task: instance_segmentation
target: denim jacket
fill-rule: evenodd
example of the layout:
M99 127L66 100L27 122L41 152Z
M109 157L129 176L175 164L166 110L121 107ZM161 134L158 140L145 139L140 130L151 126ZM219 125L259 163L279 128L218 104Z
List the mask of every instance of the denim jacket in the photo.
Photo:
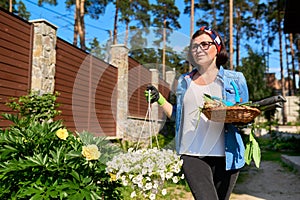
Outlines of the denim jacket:
M240 72L226 70L221 66L217 77L221 82L223 84L222 97L225 100L234 103L240 103L247 102L249 97L248 93L248 89L244 75ZM226 166L226 170L234 169L238 169L244 166L245 162L244 157L244 153L245 149L242 138L237 129L233 124L224 124L225 131L225 148ZM173 107L172 117L171 118L175 120L176 124L175 138L176 142L176 150L179 154L179 146L181 142L181 133L179 133L179 129L182 117L182 106L185 93L190 85L193 75L197 72L197 68L191 71L191 72L181 75L178 81L177 91L176 89L177 103Z

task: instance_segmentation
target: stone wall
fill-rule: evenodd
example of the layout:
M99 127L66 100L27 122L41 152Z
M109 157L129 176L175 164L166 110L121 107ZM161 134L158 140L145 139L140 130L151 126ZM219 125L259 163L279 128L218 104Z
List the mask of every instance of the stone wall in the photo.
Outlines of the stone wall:
M300 103L300 98L296 96L286 96L287 103L286 101L285 105L285 109L287 118L287 122L299 122L299 115L298 111L300 108L298 104ZM277 109L276 116L280 123L282 123L282 109Z
M46 93L54 93L55 76L56 54L56 49L55 51L57 37L56 34L57 27L45 20L33 20L35 21L30 21L34 26L33 52L32 53L32 62L31 89L40 92L41 94Z
M125 135L124 134L124 138L129 140L131 141L135 141L150 142L151 137L152 137L158 134L159 132L163 127L165 123L165 121L163 120L151 120L151 121L139 118L128 118L128 122L127 131Z
M116 124L117 125L116 132L116 137L121 138L123 138L123 134L126 132L128 111L128 49L125 45L121 44L111 45L110 55L111 61L110 59L110 64L118 68L117 92L117 103Z

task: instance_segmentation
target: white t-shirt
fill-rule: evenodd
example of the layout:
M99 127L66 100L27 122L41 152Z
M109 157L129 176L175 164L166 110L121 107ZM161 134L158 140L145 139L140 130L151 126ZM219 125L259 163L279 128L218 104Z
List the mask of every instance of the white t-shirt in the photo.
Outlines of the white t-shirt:
M179 153L184 154L196 156L225 156L224 129L224 123L220 122L215 122L208 120L204 114L199 112L199 107L203 107L204 101L204 93L222 98L222 88L220 83L217 80L207 85L198 85L192 81L190 86L187 90L184 97L183 101L182 120L180 131L182 131L182 135Z

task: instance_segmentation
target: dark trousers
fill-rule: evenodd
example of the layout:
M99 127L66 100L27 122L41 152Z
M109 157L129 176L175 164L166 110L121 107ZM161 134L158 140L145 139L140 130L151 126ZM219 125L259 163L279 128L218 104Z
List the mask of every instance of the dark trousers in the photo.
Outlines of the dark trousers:
M238 176L240 170L225 170L225 157L205 157L201 158L194 156L181 155L181 157L183 160L183 169L185 177L193 195L196 200L229 200L232 191Z

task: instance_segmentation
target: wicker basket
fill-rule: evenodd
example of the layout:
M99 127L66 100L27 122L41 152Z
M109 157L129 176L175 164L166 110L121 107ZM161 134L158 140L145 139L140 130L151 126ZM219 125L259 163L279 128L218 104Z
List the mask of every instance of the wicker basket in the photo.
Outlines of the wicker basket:
M260 110L256 108L247 106L229 106L227 107L221 107L207 108L203 108L202 111L208 119L209 119L216 122L233 123L248 123L252 121L260 114Z

